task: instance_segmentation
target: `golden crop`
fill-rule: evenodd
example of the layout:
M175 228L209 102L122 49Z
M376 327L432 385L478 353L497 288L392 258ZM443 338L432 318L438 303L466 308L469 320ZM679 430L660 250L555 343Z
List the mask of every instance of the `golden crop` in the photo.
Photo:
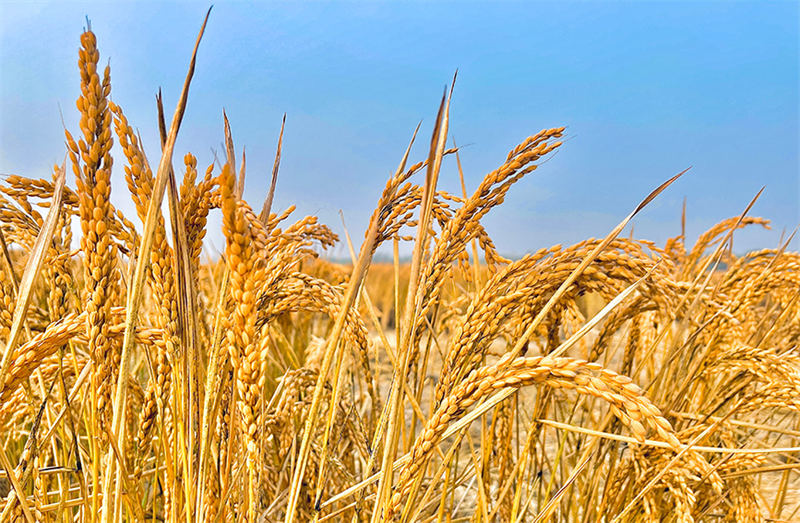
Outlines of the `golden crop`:
M618 237L632 216L669 184L664 184L605 238L543 249L514 261L501 257L481 222L515 184L561 146L565 128L545 129L524 140L469 194L453 195L437 188L441 162L457 159L458 148L448 149L449 96L442 101L426 160L411 165L408 149L379 197L360 251L346 267L316 258L340 239L312 216L292 222L292 210L272 212L280 146L269 196L255 208L241 198L245 164L238 170L228 120L224 164L201 171L191 154L173 171L172 156L191 75L169 128L159 101L163 154L154 171L121 107L111 101L110 67L100 71L96 36L89 30L80 37L80 129L66 135L68 159L48 181L10 176L0 186L0 228L3 251L0 275L0 338L5 342L0 369L0 521L287 521L505 521L737 521L789 521L798 518L800 390L800 256L782 247L735 256L729 247L735 229L769 222L743 214L720 222L691 245L683 232L663 245ZM123 167L138 226L115 209L110 197L113 160ZM208 215L221 213L226 250L219 261L201 261ZM370 263L380 245L394 246L395 264ZM397 245L406 240L414 245L411 261L400 264ZM115 139L125 157L111 157ZM161 214L162 197L169 203L169 215ZM69 170L76 189L64 185Z

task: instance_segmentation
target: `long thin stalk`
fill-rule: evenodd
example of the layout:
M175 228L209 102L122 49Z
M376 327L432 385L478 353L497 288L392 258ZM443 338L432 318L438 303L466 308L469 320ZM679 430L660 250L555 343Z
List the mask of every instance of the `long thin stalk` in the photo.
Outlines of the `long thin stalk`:
M195 67L197 52L211 11L209 7L195 44L189 68L160 161L141 239L134 276L127 298L125 327L119 372L113 402L113 410L112 433L116 436L118 448L125 449L125 404L127 397L128 379L133 351L135 329L142 300L147 266L160 210L168 180L168 173L177 136L187 103L189 88ZM103 479L103 501L102 522L107 523L110 519L112 506L121 489L121 482L117 482L116 492L112 494L115 474L119 467L112 453L108 453L106 462L105 475Z
M389 415L381 466L381 473L371 521L376 523L380 517L384 500L391 488L393 472L390 466L395 460L403 410L402 405L401 381L406 379L411 351L408 346L413 338L413 319L417 317L417 309L421 306L416 292L420 285L419 281L423 258L429 243L428 230L431 219L433 201L447 137L449 118L449 110L455 79L450 89L450 96L443 95L432 137L425 183L421 202L420 215L410 271L408 292L402 325L404 329L402 340L396 352L401 363L395 371L387 405Z

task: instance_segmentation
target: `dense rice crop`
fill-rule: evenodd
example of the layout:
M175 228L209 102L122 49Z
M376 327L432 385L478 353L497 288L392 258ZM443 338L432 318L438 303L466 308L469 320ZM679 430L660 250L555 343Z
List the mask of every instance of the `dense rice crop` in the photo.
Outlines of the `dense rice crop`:
M225 121L226 157L201 172L192 153L173 168L173 154L195 58L170 126L159 103L163 152L154 171L121 107L111 101L110 67L101 70L95 34L88 30L80 36L80 129L66 131L67 159L48 180L9 176L0 186L0 338L5 343L0 368L0 465L3 470L0 521L730 521L791 521L799 517L800 357L800 255L779 247L736 256L729 247L734 230L769 223L744 213L721 222L692 242L682 232L662 245L618 236L632 217L673 180L655 190L605 238L543 249L514 261L500 256L480 219L503 201L508 191L562 145L563 128L547 128L521 141L472 193L450 194L437 187L442 161L458 161L458 150L446 148L450 96L443 98L426 159L412 165L408 149L380 195L353 265L336 265L317 258L319 252L341 240L324 224L271 209L281 145L266 200L253 207L241 198L246 168L237 166L230 129ZM138 217L124 217L109 200L113 161L122 168ZM204 262L203 245L209 213L221 214L226 247L221 259ZM395 264L371 265L372 256L381 244L394 248ZM397 256L400 241L413 244L412 260L401 264ZM115 140L125 157L111 157Z

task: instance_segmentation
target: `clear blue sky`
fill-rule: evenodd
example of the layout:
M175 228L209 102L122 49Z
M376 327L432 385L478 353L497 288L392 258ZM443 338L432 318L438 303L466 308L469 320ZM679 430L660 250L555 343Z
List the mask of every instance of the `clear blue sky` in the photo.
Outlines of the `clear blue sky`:
M414 157L422 159L442 89L458 67L450 130L461 145L469 190L521 140L544 127L567 125L569 138L558 155L512 189L505 203L484 220L502 253L518 254L556 243L570 244L590 236L603 236L653 188L688 165L694 168L636 219L634 235L661 241L679 232L681 200L688 198L688 232L693 236L725 217L737 215L764 184L767 190L753 212L774 220L774 231L737 234L736 250L777 245L782 228L792 230L800 221L798 147L798 2L714 2L434 3L216 3L202 46L176 153L176 167L187 150L196 154L203 166L212 160L211 147L221 151L223 106L231 119L237 149L247 147L248 181L245 196L258 207L265 192L282 114L288 114L276 207L297 204L299 214L316 214L339 231L338 209L343 209L353 237L359 242L386 177L393 171L418 120L423 120L423 135ZM198 2L79 3L3 2L0 11L0 172L43 177L65 155L59 105L69 128L76 131L79 78L76 66L79 35L88 15L99 42L101 61L112 60L112 96L143 135L152 164L158 163L154 94L162 86L169 114L174 107L206 5ZM132 214L118 155L112 198ZM443 166L442 187L459 192L454 161ZM221 235L213 233L210 238L219 249Z

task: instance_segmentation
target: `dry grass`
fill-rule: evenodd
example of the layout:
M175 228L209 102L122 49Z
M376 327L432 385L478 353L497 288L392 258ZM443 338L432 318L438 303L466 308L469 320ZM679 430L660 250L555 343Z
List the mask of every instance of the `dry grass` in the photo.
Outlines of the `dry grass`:
M450 93L443 97L426 160L410 164L411 144L380 195L359 253L352 251L353 265L334 265L316 257L340 239L312 216L293 221L292 210L271 212L281 146L266 201L252 207L241 198L246 162L237 169L232 134L225 120L226 157L199 177L196 157L186 154L180 173L173 171L172 156L195 60L170 127L158 98L163 152L153 172L134 129L111 96L110 68L100 73L96 36L89 30L80 37L80 132L66 135L69 168L55 167L52 181L10 176L0 187L0 227L3 256L0 278L0 336L5 342L0 370L2 521L566 521L793 521L800 516L800 353L800 255L778 248L735 256L729 247L735 229L769 222L746 214L722 221L691 245L683 232L662 245L618 237L631 218L676 178L656 189L604 239L544 249L514 261L501 257L480 221L521 180L561 146L564 128L545 129L522 141L471 195L463 185L458 196L437 188L441 163L455 160L461 172L457 147L447 149ZM122 146L125 179L137 213L136 225L115 209L110 200L113 138ZM221 260L201 262L209 213L221 213L226 247ZM372 256L382 244L394 248L395 263L372 265ZM408 240L414 246L411 261L400 264L397 245ZM73 249L72 217L80 222L79 248ZM67 169L73 172L76 190L63 185ZM161 214L163 197L169 202L169 217Z

